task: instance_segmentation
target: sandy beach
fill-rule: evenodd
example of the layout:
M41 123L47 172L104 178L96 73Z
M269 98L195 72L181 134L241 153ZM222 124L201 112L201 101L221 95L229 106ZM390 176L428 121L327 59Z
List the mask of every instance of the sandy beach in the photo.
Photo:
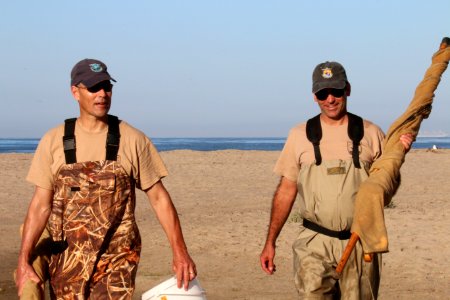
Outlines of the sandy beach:
M202 152L184 150L163 152L162 156L170 172L164 183L171 195L179 213L185 238L191 254L197 265L199 280L210 300L231 299L297 299L292 277L292 260L291 245L296 236L298 223L290 221L285 226L279 238L276 258L277 272L272 276L265 275L259 265L259 255L265 239L272 196L279 179L271 171L280 152L235 150ZM411 150L402 169L402 184L390 207L384 210L389 235L390 252L383 256L383 270L379 299L450 299L450 181L450 150ZM0 154L0 207L2 218L0 225L1 240L0 245L0 299L17 299L12 275L16 264L20 245L19 226L23 221L34 188L24 180L33 154ZM138 191L137 219L143 242L143 251L137 277L137 285L134 299L139 299L142 293L171 276L171 252L168 242L143 193Z

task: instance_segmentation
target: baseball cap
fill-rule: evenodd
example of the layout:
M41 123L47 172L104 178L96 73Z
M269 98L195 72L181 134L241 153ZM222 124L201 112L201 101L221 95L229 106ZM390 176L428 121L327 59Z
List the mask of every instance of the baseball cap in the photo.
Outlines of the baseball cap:
M107 80L117 81L110 76L110 75L107 71L107 66L102 62L98 60L94 59L84 59L75 64L71 72L71 85L74 86L82 83L88 88L92 87L100 82Z
M342 65L336 62L331 62L327 61L317 65L314 70L312 78L313 82L312 88L312 92L315 93L325 88L344 89L348 82L345 69Z

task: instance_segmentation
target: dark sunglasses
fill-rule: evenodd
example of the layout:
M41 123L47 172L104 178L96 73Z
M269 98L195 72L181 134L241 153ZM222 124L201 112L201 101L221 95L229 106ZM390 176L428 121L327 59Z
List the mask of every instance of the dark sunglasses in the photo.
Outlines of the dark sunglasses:
M321 101L323 101L327 99L330 94L334 97L339 98L345 95L345 89L323 89L315 93L317 99Z
M113 87L113 83L112 85L109 81L103 81L105 82L101 82L91 87L87 88L88 87L79 86L77 87L88 90L91 93L96 93L100 91L100 90L104 90L106 92L111 92Z

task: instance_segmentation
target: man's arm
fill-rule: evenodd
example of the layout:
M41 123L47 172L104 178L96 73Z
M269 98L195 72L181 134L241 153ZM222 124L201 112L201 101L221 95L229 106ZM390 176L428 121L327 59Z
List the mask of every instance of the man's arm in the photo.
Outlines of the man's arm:
M173 269L176 274L178 287L181 288L183 281L184 287L187 291L189 281L195 278L197 273L195 264L189 255L187 249L183 236L180 223L177 212L174 206L169 194L160 180L145 192L146 193L159 221L163 228L167 236L173 252Z
M282 176L273 198L269 228L265 245L260 256L260 261L262 269L268 274L271 275L275 270L274 258L275 256L276 241L289 215L296 197L297 191L297 186L296 182L289 180Z
M53 195L53 191L36 186L35 191L30 204L25 221L23 230L21 247L19 255L17 271L16 272L16 285L18 289L18 294L20 297L25 282L29 279L39 284L40 279L35 272L29 261L33 250L45 227L51 212L51 206Z

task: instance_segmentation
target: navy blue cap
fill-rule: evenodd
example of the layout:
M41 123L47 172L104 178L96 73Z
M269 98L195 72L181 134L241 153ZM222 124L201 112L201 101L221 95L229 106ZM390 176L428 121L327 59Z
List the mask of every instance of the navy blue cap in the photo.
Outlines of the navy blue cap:
M73 68L71 72L71 85L75 86L81 83L88 88L89 88L103 81L108 80L117 81L113 79L107 71L107 66L102 62L98 60L94 59L85 59L78 62Z

